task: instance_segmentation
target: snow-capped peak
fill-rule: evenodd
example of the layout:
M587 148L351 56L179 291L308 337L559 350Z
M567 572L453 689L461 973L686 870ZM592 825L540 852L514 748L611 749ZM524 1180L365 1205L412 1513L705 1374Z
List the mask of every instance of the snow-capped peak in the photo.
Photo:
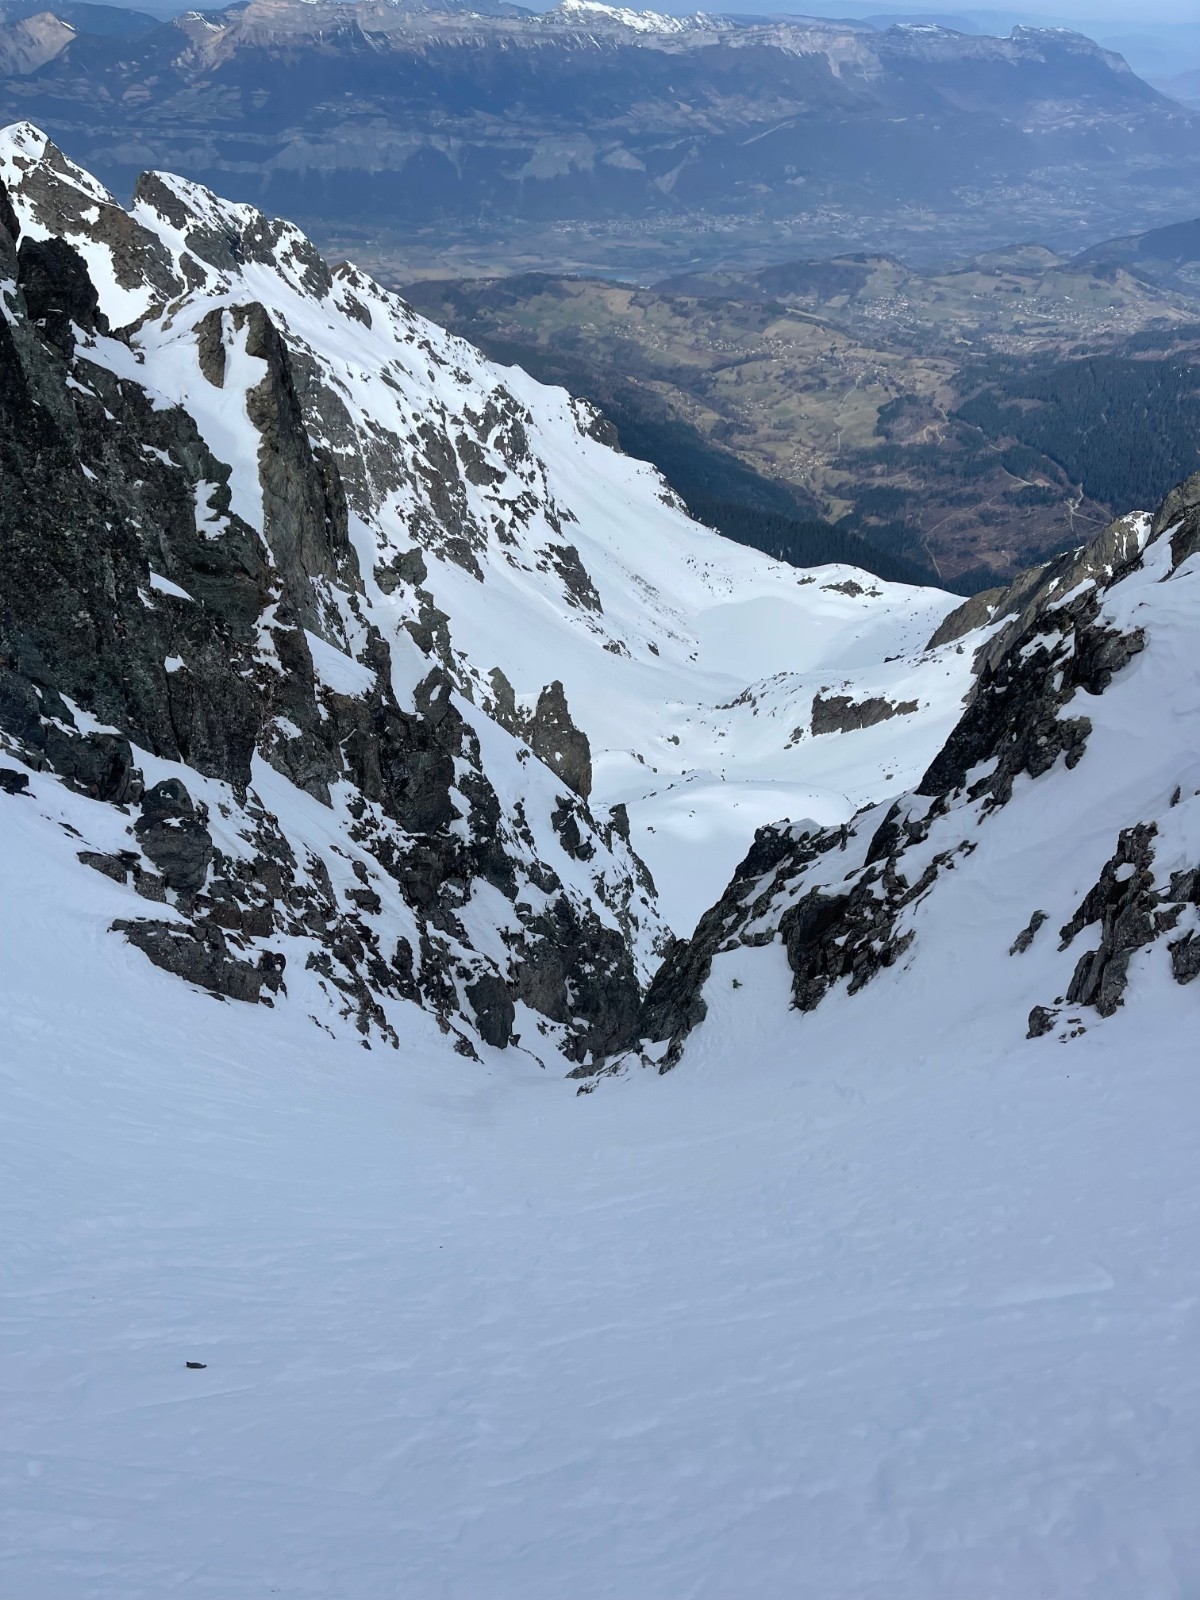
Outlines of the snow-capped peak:
M677 17L651 11L642 11L605 4L600 0L560 0L557 5L543 15L543 21L560 22L577 27L597 24L643 34L677 34L687 32L707 24L707 19L699 14L682 17Z

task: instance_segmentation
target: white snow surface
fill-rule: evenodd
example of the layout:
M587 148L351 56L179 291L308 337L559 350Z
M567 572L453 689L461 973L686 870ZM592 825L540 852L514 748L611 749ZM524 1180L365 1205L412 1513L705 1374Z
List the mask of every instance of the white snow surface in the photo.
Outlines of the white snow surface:
M96 339L86 355L144 386L160 403L185 405L217 458L230 466L232 510L257 527L263 522L256 435L244 399L266 370L234 325L231 308L257 301L318 376L306 396L310 430L319 439L331 406L351 419L356 443L330 440L339 460L362 478L355 499L357 545L373 621L394 641L402 705L415 680L403 625L415 611L410 585L383 594L372 576L377 564L420 544L428 564L427 591L447 615L460 678L486 703L488 673L499 666L527 705L554 678L563 681L573 719L590 736L595 777L592 810L627 803L634 845L653 871L664 917L681 934L718 895L760 824L786 815L840 823L860 807L914 784L955 721L969 680L971 646L926 653L924 644L958 600L937 590L893 586L845 566L799 572L702 529L677 508L656 472L587 436L587 411L563 392L486 361L472 347L423 319L354 268L337 269L328 288L315 287L309 264L315 253L299 231L170 174L156 175L197 230L274 240L271 259L221 271L191 253L184 230L143 200L131 215L148 240L178 264L187 254L193 289L144 316L130 344ZM464 516L475 572L453 556L431 516L423 426L463 454L476 441L487 473L463 480ZM811 703L819 691L918 703L918 710L855 733L812 738ZM45 227L21 179L49 142L27 123L0 132L0 169L24 227ZM61 157L66 195L80 194L79 229L66 235L93 261L108 248L89 239L83 206L117 205L101 185ZM219 389L199 372L196 325L215 308L222 311L226 373ZM563 552L573 547L603 609L580 604L560 574ZM95 275L102 307L115 327L127 322L132 290L115 287L109 271Z
M42 774L4 804L0 944L5 993L3 1207L8 1304L3 1329L4 1592L28 1600L254 1600L271 1593L342 1600L680 1600L963 1600L1186 1599L1200 1577L1194 1514L1200 1495L1200 1179L1194 992L1171 982L1161 946L1140 954L1126 1009L1070 1041L1023 1039L1025 1011L1070 969L1047 929L1024 958L1004 953L1034 903L1067 916L1111 849L1113 829L1165 806L1164 873L1200 847L1193 632L1197 589L1154 568L1113 592L1129 616L1156 607L1149 646L1090 709L1097 727L1080 767L1031 782L979 830L979 848L931 894L910 962L802 1017L786 1008L790 974L778 943L717 958L707 1016L674 1072L607 1079L589 1096L514 1051L468 1064L409 1006L400 1057L325 1037L294 1004L276 1010L219 1003L156 969L106 930L126 891L74 862L79 840L120 819Z
M672 16L650 10L638 10L604 4L599 0L559 0L558 4L544 15L544 20L568 23L574 26L598 23L624 28L636 33L655 34L668 34L688 32L697 27L708 25L708 19L702 15Z

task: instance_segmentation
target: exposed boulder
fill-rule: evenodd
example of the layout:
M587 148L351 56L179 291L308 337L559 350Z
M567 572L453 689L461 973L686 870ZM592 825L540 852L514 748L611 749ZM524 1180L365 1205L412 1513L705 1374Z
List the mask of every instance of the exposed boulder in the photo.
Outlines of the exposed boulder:
M185 786L179 779L167 779L153 786L142 797L140 816L133 829L142 850L156 867L169 888L184 896L193 895L204 886L214 851L204 812L196 808Z
M848 695L827 695L823 690L814 697L811 716L811 730L814 736L865 729L897 716L910 715L918 710L918 702L914 700L893 702L883 697L870 697L857 701Z
M592 782L591 751L587 735L572 722L562 681L556 680L541 691L530 727L529 740L535 754L551 768L573 792L586 801L590 795Z
M282 957L276 954L269 963L263 955L258 966L230 954L224 933L215 923L199 928L189 925L143 919L135 920L119 919L112 924L112 931L121 933L155 965L218 996L254 1003L261 999L264 986L277 991L282 971Z

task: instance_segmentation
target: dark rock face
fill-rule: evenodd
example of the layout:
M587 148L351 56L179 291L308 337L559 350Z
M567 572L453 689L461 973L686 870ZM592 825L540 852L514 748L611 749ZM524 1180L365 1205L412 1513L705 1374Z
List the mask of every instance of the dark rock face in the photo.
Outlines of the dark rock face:
M571 719L562 681L555 681L543 690L538 700L530 731L530 743L535 753L578 795L586 801L590 794L592 779L590 744L585 734L575 726Z
M510 1043L515 1015L515 1007L507 986L499 977L489 974L467 987L466 993L474 1014L480 1036L484 1043L504 1049Z
M258 303L235 308L230 317L233 334L244 334L246 355L264 361L267 375L247 396L247 413L260 435L259 472L264 502L264 536L282 576L284 597L291 611L307 626L319 631L327 624L318 604L321 581L338 581L355 590L361 587L355 556L348 538L346 497L332 459L314 452L298 396L288 351L265 308Z
M1152 536L1158 537L1171 528L1172 567L1177 568L1190 556L1200 550L1200 473L1196 473L1170 491L1156 513L1152 525Z
M281 970L273 964L257 967L230 955L222 931L212 923L198 932L185 925L149 920L128 921L122 919L113 923L113 931L124 933L129 942L144 953L154 965L222 997L253 1003L259 1001L264 983L275 980Z
M1067 1004L1093 1006L1101 1016L1111 1016L1123 1002L1131 956L1177 926L1185 907L1200 905L1200 867L1176 872L1162 889L1155 886L1154 843L1158 830L1155 823L1145 823L1121 831L1116 850L1068 923L1061 930L1060 949L1068 949L1082 930L1099 925L1099 943L1080 957L1066 994ZM1189 982L1200 969L1200 943L1191 929L1183 937L1169 944L1173 974L1179 983Z
M882 697L870 697L857 702L847 695L826 695L822 691L814 698L811 720L811 730L814 736L830 733L848 732L871 727L896 716L909 715L917 711L918 703L914 700L893 703Z
M688 1036L708 1015L703 993L716 953L739 944L767 943L776 936L776 925L768 932L758 926L763 919L770 919L775 895L779 888L841 842L841 830L793 835L789 828L760 828L751 847L719 901L702 916L691 938L673 942L647 991L636 1030L638 1037L666 1046L658 1070L665 1071L677 1064Z
M962 718L918 785L918 795L939 796L964 787L971 770L987 768L970 788L972 798L987 794L992 805L1006 804L1018 774L1036 777L1050 769L1061 754L1070 768L1081 760L1092 725L1086 715L1062 717L1062 708L1077 701L1078 689L1097 696L1145 644L1140 630L1118 635L1098 623L1104 584L1113 582L1140 562L1140 541L1134 518L1117 521L1090 546L1020 580L1015 597L998 603L997 615L1012 614L1012 620L980 650L976 663L976 684Z
M13 321L0 321L0 659L16 677L0 690L0 710L55 766L88 792L113 800L120 780L99 769L119 757L92 737L63 747L55 725L75 722L60 698L63 693L121 732L126 757L130 738L153 752L244 783L263 716L254 691L253 622L268 600L268 559L254 533L240 524L220 554L196 534L196 490L203 481L222 485L230 474L206 450L190 417L178 409L155 409L144 391L89 362L70 330L95 320L95 302L81 257L57 239L15 261L12 237L0 233L0 273L20 282L21 270L30 280L45 332L30 315L20 286ZM153 591L151 569L186 588L194 604ZM174 656L188 661L187 672L168 674L163 663Z
M1173 943L1170 947L1173 975L1178 983L1187 984L1200 975L1200 937L1193 931Z
M1105 866L1099 880L1061 932L1061 948L1068 948L1080 930L1098 921L1101 925L1101 944L1081 957L1066 993L1068 1005L1094 1005L1103 1017L1112 1014L1120 1004L1127 980L1128 965L1132 953L1154 937L1153 915L1156 903L1153 887L1153 839L1157 831L1153 823L1122 831L1116 853Z
M21 239L18 253L18 279L30 318L39 325L45 338L68 360L75 348L74 325L88 332L107 332L107 321L99 311L97 293L77 251L63 240L51 237L45 240Z
M134 827L135 836L142 850L154 865L169 888L184 896L191 896L203 887L214 855L213 844L203 813L197 811L184 785L177 778L158 783L143 795L140 817Z
M1056 1013L1051 1009L1041 1005L1034 1006L1029 1014L1026 1038L1032 1039L1045 1036L1053 1031L1056 1023Z
M9 286L0 326L0 746L7 757L125 813L126 848L79 849L78 860L132 897L171 908L175 921L120 916L113 926L158 967L225 998L261 1002L284 993L285 941L304 940L303 976L364 1039L399 1044L387 1004L413 1000L431 1009L462 1050L511 1044L518 997L537 1011L556 1044L578 1063L632 1042L642 985L630 945L648 882L626 839L587 811L591 755L558 683L543 692L533 716L519 714L510 685L497 696L501 724L532 744L565 786L556 825L568 858L592 875L568 884L542 859L523 809L501 806L468 718L445 615L432 602L422 550L396 551L374 569L382 591L413 601L404 626L429 665L406 706L396 698L391 651L375 620L349 530L353 497L404 484L402 458L385 433L359 440L311 359L257 302L220 305L194 331L199 384L223 390L248 357L263 374L242 394L255 435L262 524L254 527L235 512L230 468L213 455L186 409L166 405L98 359L98 334L127 346L119 370L137 370L131 332L106 329L83 257L61 238L19 240L16 212L0 185L0 281ZM204 279L204 268L284 256L301 292L326 293L334 280L297 231L246 212L229 230L204 221L164 178L146 178L138 196L182 230L189 245L177 269L155 236L98 192L95 206L53 146L22 170L21 198L43 225L106 242L118 281L162 309ZM468 517L463 482L487 486L496 473L468 438L460 455L430 419L423 473L446 467L430 502L447 520L421 530L431 548L472 552L482 527ZM326 859L297 844L253 787L256 758L336 814L344 843ZM561 513L538 499L539 465L529 457L522 408L509 396L473 420L519 467L520 511L557 523ZM483 886L505 899L505 959L475 949L467 907ZM183 766L190 775L145 786L135 749ZM562 578L589 607L587 576L566 545ZM0 767L0 790L18 796L28 784L23 771ZM353 886L334 886L345 861L352 861Z

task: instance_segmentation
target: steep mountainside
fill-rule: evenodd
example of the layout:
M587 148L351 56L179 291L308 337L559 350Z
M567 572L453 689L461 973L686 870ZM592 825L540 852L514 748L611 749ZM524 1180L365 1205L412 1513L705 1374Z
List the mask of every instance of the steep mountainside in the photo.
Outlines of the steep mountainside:
M660 970L645 1004L641 1028L651 1043L643 1055L664 1070L687 1058L694 1032L759 1029L769 1050L791 1028L796 1050L819 1049L831 1025L860 1040L874 1035L902 1054L916 1050L928 1026L965 1041L983 1029L1001 1050L1015 1051L1021 1038L1073 1044L1130 1002L1148 1036L1168 1044L1180 1010L1165 993L1200 976L1200 693L1193 658L1200 590L1200 477L1198 473L1168 497L1156 515L1122 518L1091 545L1025 577L1010 590L979 596L946 619L932 641L943 644L988 619L992 631L975 658L976 681L960 721L914 790L829 831L791 822L761 830L725 894ZM815 1011L825 1026L805 1028Z
M1017 29L1004 40L921 26L878 30L858 22L692 16L678 19L571 0L544 15L447 7L255 0L217 12L191 13L128 40L81 31L29 56L17 49L0 87L0 115L33 118L121 190L143 164L180 169L245 201L387 247L415 267L426 249L447 269L449 247L462 243L480 259L531 259L536 229L540 266L623 258L680 270L747 248L773 260L789 233L801 252L860 240L919 252L978 249L1023 235L1070 243L1179 216L1200 169L1197 117L1137 79L1120 58L1066 31Z
M622 441L657 464L695 513L733 537L755 541L753 513L836 521L836 537L861 540L880 554L860 562L903 560L910 571L885 574L972 588L991 585L1101 531L1112 517L1155 501L1200 464L1200 329L1196 302L1117 265L1066 261L1040 246L997 251L949 270L920 272L891 257L862 255L781 264L753 273L693 273L648 286L530 272L505 279L423 280L403 290L419 310L477 344L592 399L618 424Z
M665 1600L1187 1596L1195 1589L1200 1420L1196 1000L1200 992L1200 476L1053 565L967 603L833 568L804 576L725 542L683 516L652 470L613 451L593 413L441 332L351 268L329 269L296 229L162 173L143 177L130 212L26 124L0 134L0 1218L6 1249L2 1562L8 1591L40 1600L255 1600L274 1592L323 1600ZM651 851L666 919L629 838Z
M73 853L114 883L111 924L159 966L233 998L291 1000L349 1016L364 1036L396 1037L396 1007L415 1000L459 1030L463 1050L532 1034L579 1060L625 1044L664 935L653 882L629 842L645 849L675 927L685 932L743 852L754 826L787 810L831 822L920 770L955 713L968 670L962 653L921 649L952 600L936 591L892 589L845 568L800 575L731 545L687 520L653 471L610 450L592 413L515 371L500 373L347 266L331 271L297 230L162 174L143 177L130 213L27 124L2 136L0 173L13 202L6 224L3 736L19 755L100 801ZM839 727L856 750L851 761L832 759Z

